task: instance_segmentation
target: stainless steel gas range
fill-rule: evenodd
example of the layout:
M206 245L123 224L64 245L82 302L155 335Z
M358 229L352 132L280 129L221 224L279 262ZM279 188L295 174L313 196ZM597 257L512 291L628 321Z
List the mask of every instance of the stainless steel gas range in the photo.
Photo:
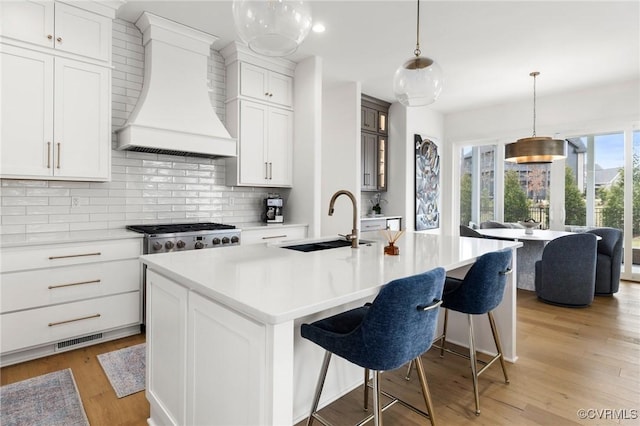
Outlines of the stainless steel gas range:
M129 225L126 229L145 234L144 241L144 254L163 253L167 252L191 250L210 248L216 248L239 245L241 237L241 230L237 229L233 225L229 225L216 223L183 223L179 224L139 225Z
M179 224L139 225L131 225L126 227L127 229L144 234L143 254L165 253L177 251L196 250L210 248L219 248L240 245L241 231L232 225L213 223L183 223ZM143 320L141 327L143 333L146 328L146 268L143 268L143 300L142 304Z

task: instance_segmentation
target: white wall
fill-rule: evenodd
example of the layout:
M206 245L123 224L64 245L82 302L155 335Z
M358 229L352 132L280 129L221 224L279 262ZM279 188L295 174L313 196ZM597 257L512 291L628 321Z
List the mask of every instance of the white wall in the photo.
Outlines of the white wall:
M414 134L419 134L432 140L438 147L438 152L441 158L441 165L444 158L443 142L444 138L442 114L432 110L428 107L420 107L406 108L397 102L392 104L390 108L389 139L389 181L386 197L389 202L387 209L388 213L402 215L403 219L403 228L411 231L415 230L415 157ZM443 190L440 194L440 206L441 224L439 229L424 232L435 233L440 233L442 228L443 208ZM443 171L441 166L440 184L443 189Z
M310 57L297 64L295 74L294 106L295 110L294 130L293 179L294 184L289 196L287 209L285 213L287 222L308 223L308 237L320 237L321 221L321 172L322 156L321 147L322 125L322 59L318 57Z
M346 196L340 196L336 202L334 216L328 216L328 208L331 197L336 191L344 189L352 192L358 201L360 198L360 181L361 163L360 158L361 144L360 140L361 102L361 88L359 82L348 82L324 89L322 99L322 159L321 176L322 184L320 204L321 218L321 235L328 236L350 233L352 229L352 204ZM360 216L360 203L358 203L357 217Z

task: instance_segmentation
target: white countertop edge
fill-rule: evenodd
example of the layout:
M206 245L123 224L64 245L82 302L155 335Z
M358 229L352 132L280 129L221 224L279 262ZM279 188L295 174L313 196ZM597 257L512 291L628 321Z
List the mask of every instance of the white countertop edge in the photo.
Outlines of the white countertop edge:
M143 234L123 229L105 229L103 230L71 231L65 232L30 233L26 234L8 234L0 235L0 248L6 248L32 246L47 244L47 245L83 242L90 242L104 240L131 239L143 238Z

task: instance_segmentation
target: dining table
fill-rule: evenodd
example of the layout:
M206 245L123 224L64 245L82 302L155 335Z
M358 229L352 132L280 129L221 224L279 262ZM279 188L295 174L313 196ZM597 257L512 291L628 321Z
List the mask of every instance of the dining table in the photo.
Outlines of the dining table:
M560 237L577 234L575 232L533 229L531 234L525 233L526 229L520 228L487 228L485 229L476 229L477 232L488 238L505 240L518 241L522 242L523 246L518 249L517 264L517 288L531 291L535 291L535 262L541 259L544 248L548 242Z

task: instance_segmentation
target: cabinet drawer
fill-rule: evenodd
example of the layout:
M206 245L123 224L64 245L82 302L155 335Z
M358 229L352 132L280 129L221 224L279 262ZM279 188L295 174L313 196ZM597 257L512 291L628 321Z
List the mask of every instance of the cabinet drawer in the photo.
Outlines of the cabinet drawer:
M0 313L45 306L139 290L141 286L141 265L137 259L125 260L47 269L26 271L3 274L0 286Z
M128 325L132 325L140 322L140 292L128 293L83 301L0 315L1 325L0 351L5 353L34 346L108 330Z
M306 229L305 225L300 227L282 227L251 230L242 231L242 245L264 243L276 243L284 241L301 239L306 238Z
M126 240L108 240L90 243L70 243L25 247L9 248L3 249L0 262L2 273L24 270L55 267L106 261L126 259L137 259L142 253L142 239L128 239Z
M372 231L383 230L387 229L387 223L386 219L377 219L373 220L369 220L361 221L361 231L363 232Z

